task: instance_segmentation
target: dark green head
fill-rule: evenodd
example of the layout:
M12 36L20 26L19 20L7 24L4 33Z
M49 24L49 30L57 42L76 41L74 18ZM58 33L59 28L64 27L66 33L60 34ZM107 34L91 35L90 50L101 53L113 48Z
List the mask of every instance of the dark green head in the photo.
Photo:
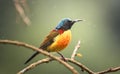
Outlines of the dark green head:
M71 29L72 25L77 22L81 21L83 20L78 19L74 20L68 19L70 18L64 18L66 19L62 19L58 25L57 24L56 30L60 30L61 29L66 30Z

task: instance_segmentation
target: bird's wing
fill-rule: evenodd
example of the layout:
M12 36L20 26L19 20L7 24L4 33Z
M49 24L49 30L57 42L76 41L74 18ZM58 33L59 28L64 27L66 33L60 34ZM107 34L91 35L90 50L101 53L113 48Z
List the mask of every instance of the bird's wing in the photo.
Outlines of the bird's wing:
M40 48L46 50L46 48L54 42L54 38L60 33L56 30L52 30L54 31L51 31L49 35L47 36L46 37L42 43L41 42ZM39 52L35 52L25 63L26 64L31 60L38 54L39 54Z
M47 36L46 37L42 43L41 42L40 48L45 50L47 47L47 46L51 45L54 41L54 38L60 33L56 30L52 30L54 31L51 31L49 35Z

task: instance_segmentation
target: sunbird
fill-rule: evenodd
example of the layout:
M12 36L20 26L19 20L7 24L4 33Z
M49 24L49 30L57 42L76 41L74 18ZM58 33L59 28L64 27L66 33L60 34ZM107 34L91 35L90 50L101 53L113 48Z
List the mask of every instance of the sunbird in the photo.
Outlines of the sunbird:
M39 48L49 52L58 52L60 55L59 51L63 50L69 43L71 39L71 30L70 30L74 23L81 21L83 21L79 19L73 20L72 20L69 18L65 18L61 20L58 24L45 38L41 44ZM40 53L36 51L25 63L26 64L31 60L37 55Z

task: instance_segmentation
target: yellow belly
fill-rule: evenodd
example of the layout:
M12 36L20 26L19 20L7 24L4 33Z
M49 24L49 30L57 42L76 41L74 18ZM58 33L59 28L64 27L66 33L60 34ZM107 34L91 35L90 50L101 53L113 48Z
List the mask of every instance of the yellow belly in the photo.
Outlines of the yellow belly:
M69 30L65 31L64 33L60 34L55 38L53 43L49 46L47 47L47 51L51 52L55 52L63 50L69 43L71 39L71 31Z

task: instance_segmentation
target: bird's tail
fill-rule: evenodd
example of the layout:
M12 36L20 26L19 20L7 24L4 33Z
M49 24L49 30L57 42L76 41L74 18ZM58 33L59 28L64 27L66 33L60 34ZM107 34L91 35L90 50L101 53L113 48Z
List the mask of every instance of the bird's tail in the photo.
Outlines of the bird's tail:
M39 52L35 52L24 64L26 64L30 61L37 55L39 54Z

